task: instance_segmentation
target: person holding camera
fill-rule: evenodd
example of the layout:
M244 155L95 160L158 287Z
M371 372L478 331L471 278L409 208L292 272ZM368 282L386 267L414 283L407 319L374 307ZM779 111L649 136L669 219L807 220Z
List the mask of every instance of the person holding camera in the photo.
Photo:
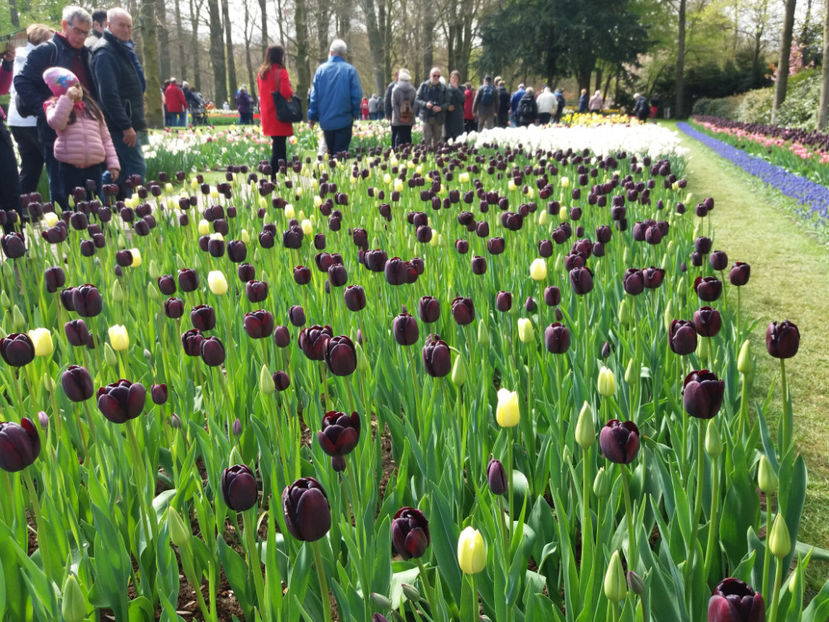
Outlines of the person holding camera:
M441 140L448 97L446 86L440 80L441 76L439 67L433 67L430 71L429 80L424 81L418 89L416 101L423 124L423 131L422 142L427 146L435 146Z

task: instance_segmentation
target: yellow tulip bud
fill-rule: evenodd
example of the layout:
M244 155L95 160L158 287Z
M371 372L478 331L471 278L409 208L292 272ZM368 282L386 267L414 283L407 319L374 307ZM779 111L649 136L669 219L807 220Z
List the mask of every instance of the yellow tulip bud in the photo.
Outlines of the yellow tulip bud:
M537 258L532 261L530 268L530 275L533 280L537 281L541 281L547 278L547 265L545 259L541 258Z
M771 552L776 558L781 559L787 556L791 551L792 545L789 530L782 513L778 512L773 524L769 537L768 545Z
M398 178L395 178L394 185L394 190L401 192L404 190L404 181Z
M629 302L628 298L626 297L621 300L619 305L618 312L618 319L620 323L625 326L630 325L633 319L633 311L632 306Z
M568 177L565 176L561 178L560 182L561 188L565 188L569 187L570 183L570 181Z
M534 328L531 320L527 318L519 318L517 322L519 339L522 343L531 343L534 339Z
M488 346L490 342L490 338L488 328L486 324L482 318L478 321L477 334L477 339L479 344L483 346Z
M268 395L275 392L275 387L272 375L266 364L263 364L260 371L259 380L259 384L260 390L263 394Z
M224 295L228 289L228 284L224 275L222 272L217 270L209 272L208 277L208 285L211 292L216 295Z
M46 328L36 328L29 331L28 334L34 345L35 353L36 356L44 357L51 355L54 350L54 347L51 332Z
M136 268L142 265L142 257L139 248L133 248L128 250L132 254L133 259L132 263L130 267Z
M171 542L181 549L186 548L189 546L192 535L178 511L173 506L168 507L167 519Z
M613 603L618 603L624 600L627 592L627 586L626 577L618 551L614 551L609 564L605 575L603 584L605 596Z
M442 242L442 238L441 234L436 231L437 230L432 229L432 237L429 242L429 246L435 247L439 246Z
M547 225L549 220L548 213L546 209L539 209L538 225L543 226Z
M313 226L310 219L305 219L301 221L301 227L304 234L309 236L313 234Z
M123 325L114 325L108 328L108 332L110 343L113 350L118 351L125 351L129 346L129 336L126 327Z
M457 551L458 563L463 573L470 574L475 574L483 570L486 564L486 546L480 532L468 525L461 533L459 537Z
M576 442L584 449L588 448L596 441L596 432L593 411L589 403L585 401L580 411L576 426L575 435Z
M559 219L563 221L568 219L569 217L569 211L567 207L562 205L559 209L559 211L558 215Z
M51 228L55 226L58 222L59 218L55 212L45 212L43 215L43 221L47 227Z
M286 218L291 219L295 217L296 215L295 209L293 205L289 203L285 205L284 211Z
M597 387L600 394L605 397L609 397L615 395L615 377L611 369L604 366L599 371Z
M514 427L519 423L520 417L519 403L517 393L501 387L498 392L498 402L496 410L496 420L499 426L504 427Z
M199 235L208 235L210 232L210 223L205 219L200 219L198 226L198 231Z
M384 184L388 185L392 183L392 178L390 174L389 173L385 173L383 177L383 180Z
M511 191L515 191L516 189L516 185L514 181L514 179L510 178L508 184L508 190Z
M111 296L114 302L119 303L124 301L126 297L123 287L121 285L119 280L115 280L115 281L111 290Z
M467 376L467 371L463 356L457 355L452 368L451 377L452 382L455 386L460 387L466 382Z
M250 242L250 235L246 229L242 229L240 233L240 237L241 241L247 244Z
M630 359L625 372L625 381L629 386L634 384L639 381L640 371L640 367L634 359Z
M63 584L61 606L61 618L67 622L80 622L85 619L90 611L88 602L74 574L69 574Z

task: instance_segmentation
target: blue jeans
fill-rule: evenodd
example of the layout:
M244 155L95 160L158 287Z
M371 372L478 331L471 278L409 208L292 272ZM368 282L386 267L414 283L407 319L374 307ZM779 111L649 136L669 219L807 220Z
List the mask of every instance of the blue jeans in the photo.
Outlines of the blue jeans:
M344 128L333 130L323 130L325 140L329 155L331 156L348 150L352 136L352 126L350 125Z
M169 122L169 126L177 126L181 127L185 126L185 122L186 118L185 116L185 112L168 112Z
M126 187L125 183L128 177L133 174L141 176L142 182L146 180L146 164L144 159L141 144L146 141L146 132L137 132L136 143L132 148L126 145L120 132L114 131L111 135L121 168L117 182L119 187L118 198L131 196L132 190ZM113 184L108 170L103 173L103 184Z

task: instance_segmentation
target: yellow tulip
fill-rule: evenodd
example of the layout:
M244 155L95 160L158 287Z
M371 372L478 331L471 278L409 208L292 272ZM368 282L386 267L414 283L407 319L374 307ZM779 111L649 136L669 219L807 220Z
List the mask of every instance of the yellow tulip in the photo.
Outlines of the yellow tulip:
M247 245L250 241L250 237L249 233L246 229L242 229L240 233L240 237L242 241Z
M113 350L118 351L125 351L129 346L129 336L126 327L123 325L116 325L109 327L108 332L110 343Z
M54 350L54 347L51 332L46 328L37 328L29 331L28 335L33 343L35 351L35 355L43 357L51 355Z
M532 261L530 268L530 275L533 280L537 281L541 281L547 278L547 265L545 259L541 258L537 258Z
M198 226L198 231L199 235L208 235L210 232L210 223L205 219L200 219Z
M605 397L613 396L615 392L615 377L612 371L608 368L603 366L599 371L598 382L598 390L601 395Z
M208 285L211 292L216 295L224 295L228 289L228 284L224 275L221 271L216 270L208 273Z
M531 320L527 318L519 318L517 322L519 339L523 343L531 343L534 339L534 328Z
M133 258L133 261L131 265L132 268L139 267L142 263L142 257L139 248L133 248L129 250Z
M313 226L310 219L304 219L301 223L301 227L305 235L313 235Z
M55 212L45 212L43 215L43 220L46 226L50 228L55 226L58 222L59 218Z
M457 552L458 562L462 572L469 574L475 574L483 570L486 564L486 546L480 532L468 525L461 533L459 537Z
M519 423L520 417L519 405L517 393L501 387L498 392L498 402L496 410L496 420L499 426L504 427L514 427Z
M293 205L289 203L285 205L284 211L286 218L290 219L294 218L296 214L295 209Z

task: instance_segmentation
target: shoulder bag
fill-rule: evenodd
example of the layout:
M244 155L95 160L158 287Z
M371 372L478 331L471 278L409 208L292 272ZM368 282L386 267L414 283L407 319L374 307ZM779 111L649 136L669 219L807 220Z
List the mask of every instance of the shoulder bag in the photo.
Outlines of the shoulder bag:
M272 95L275 107L277 119L282 122L287 123L295 123L303 121L302 104L298 97L294 95L287 99L281 95L279 88L279 84L277 81L277 89Z

